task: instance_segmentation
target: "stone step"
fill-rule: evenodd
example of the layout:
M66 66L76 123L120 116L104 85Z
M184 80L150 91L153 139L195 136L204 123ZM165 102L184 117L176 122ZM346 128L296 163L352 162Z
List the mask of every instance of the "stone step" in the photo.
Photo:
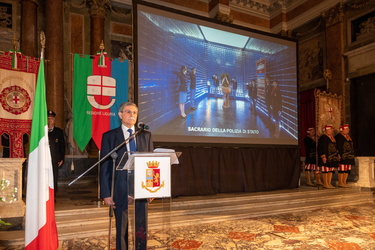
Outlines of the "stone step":
M168 204L169 199L164 199L162 204L161 199L157 199L149 205L149 229L159 229L166 226L187 226L200 223L207 223L220 221L241 219L302 211L309 211L323 207L333 207L365 203L374 202L374 197L371 191L362 191L358 188L345 189L339 188L335 189L319 190L312 188L301 188L297 190L286 190L270 192L231 194L220 194L213 196L179 197ZM108 235L109 224L108 207L94 207L88 208L86 207L81 209L73 209L56 211L55 215L59 234L60 241L76 238L80 238L96 236L104 236ZM0 243L2 244L15 246L24 244L24 231L0 232ZM170 218L167 224L161 223L161 219L167 216ZM115 231L114 225L115 220L114 217L112 222L113 234ZM166 209L170 203L170 211Z
M229 211L233 212L238 210L247 209L251 206L252 211L267 211L267 207L284 206L291 205L289 206L303 207L304 203L319 205L320 204L329 204L337 201L340 205L342 200L347 200L349 194L354 202L373 198L371 192L362 193L357 189L349 189L345 190L328 190L324 193L321 191L312 191L300 193L296 193L266 194L262 196L244 195L236 197L218 198L197 197L195 200L185 201L172 201L170 216L174 217L198 214L203 214ZM58 226L77 226L94 224L108 221L108 207L100 207L102 208L79 209L56 211L56 219ZM149 205L149 220L163 216L162 205L156 201ZM276 209L275 213L278 213Z

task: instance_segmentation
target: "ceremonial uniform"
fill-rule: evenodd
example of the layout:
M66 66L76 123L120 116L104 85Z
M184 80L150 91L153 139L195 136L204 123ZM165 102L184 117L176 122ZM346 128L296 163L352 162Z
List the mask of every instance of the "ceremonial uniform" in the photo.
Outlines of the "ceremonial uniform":
M322 168L322 172L330 172L335 171L336 168L338 168L339 158L339 152L337 149L336 142L332 135L330 138L328 135L324 134L320 137L318 144L318 150L319 156L318 165L324 168L324 171ZM323 157L326 157L327 160L325 164L323 161Z
M339 155L339 151L337 150L336 141L332 135L334 130L332 125L326 125L324 128L325 133L319 138L318 145L318 165L320 166L323 178L323 188L335 188L331 183L333 174L338 167L339 160L340 156Z
M59 167L61 167L64 160L65 154L65 142L64 133L62 129L54 126L48 128L48 134L51 157L53 170L54 182L54 187L55 197L58 190L58 175ZM55 118L56 114L52 111L48 111L48 117L52 117Z
M323 184L321 181L320 177L320 173L318 165L316 163L316 142L315 137L316 139L315 133L315 129L310 127L307 131L308 135L304 139L305 152L306 152L305 166L306 184L309 186L313 186L313 185L310 178L310 171L313 171L317 185L321 185Z
M187 99L187 88L188 90L187 81L187 68L186 66L182 66L181 68L181 72L179 74L180 85L179 86L179 106L182 118L186 118L185 107L185 103Z
M195 102L196 85L196 69L194 68L192 68L192 71L190 73L190 96L191 108L195 110L196 109Z
M340 156L339 166L338 171L338 175L339 187L351 187L346 183L349 173L350 175L351 166L356 164L355 163L355 156L354 151L353 142L349 134L349 125L345 124L340 127L340 133L338 133L335 137L337 144L337 148L339 152Z
M337 148L340 154L341 160L340 158L339 164L350 165L354 165L355 163L355 156L353 146L353 142L350 136L345 136L341 133L338 133L335 137L337 144Z

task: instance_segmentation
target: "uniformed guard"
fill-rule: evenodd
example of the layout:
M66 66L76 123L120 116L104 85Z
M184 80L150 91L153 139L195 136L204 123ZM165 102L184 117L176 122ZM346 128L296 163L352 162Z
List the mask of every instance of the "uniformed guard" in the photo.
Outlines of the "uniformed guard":
M49 143L51 155L53 171L54 181L54 186L55 198L58 188L58 174L59 168L63 165L65 154L65 142L64 133L62 129L57 127L55 127L55 120L56 114L54 111L50 110L47 112L48 120L48 133Z

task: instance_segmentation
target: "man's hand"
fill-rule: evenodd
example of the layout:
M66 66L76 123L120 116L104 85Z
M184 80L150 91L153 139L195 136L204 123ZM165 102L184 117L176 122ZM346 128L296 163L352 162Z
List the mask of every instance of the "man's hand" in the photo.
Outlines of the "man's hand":
M103 199L105 204L109 206L112 205L113 205L114 210L116 207L115 208L115 203L113 201L111 197L107 197Z
M63 164L63 160L62 160L58 162L58 167L59 167Z

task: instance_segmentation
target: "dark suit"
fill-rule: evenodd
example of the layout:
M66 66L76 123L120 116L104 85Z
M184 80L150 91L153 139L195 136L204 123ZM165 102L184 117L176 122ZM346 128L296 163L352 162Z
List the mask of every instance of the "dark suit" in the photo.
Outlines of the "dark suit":
M64 133L62 129L57 127L54 127L52 131L48 133L49 143L52 161L54 180L54 188L55 196L58 189L58 174L59 168L58 164L59 162L64 160L65 154L65 144Z
M114 209L116 220L116 249L126 249L128 241L127 219L128 199L128 194L127 171L116 171L115 174L113 199L116 209ZM100 194L101 198L111 197L112 172L113 164L111 156L106 158L103 162L100 169ZM108 154L112 150L119 145L125 140L121 126L103 134L100 156L101 158ZM141 131L136 137L137 152L153 152L153 147L151 133L147 131ZM127 151L126 144L117 150L118 156L116 160L116 166L123 167L128 159L126 154L119 166L119 162L126 151Z

